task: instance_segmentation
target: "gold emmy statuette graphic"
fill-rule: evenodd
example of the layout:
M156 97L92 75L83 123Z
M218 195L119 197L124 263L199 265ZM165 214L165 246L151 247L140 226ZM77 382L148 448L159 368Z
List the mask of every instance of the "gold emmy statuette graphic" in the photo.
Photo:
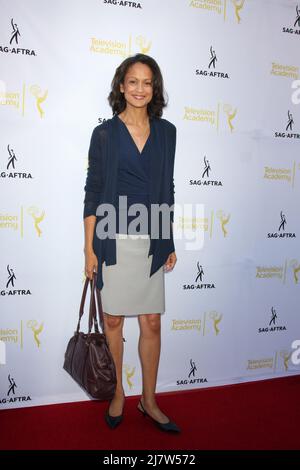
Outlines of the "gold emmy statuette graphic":
M133 367L130 371L130 367L128 365L124 365L124 368L126 376L126 380L128 384L130 390L132 389L133 385L132 381L131 380L135 372L135 367Z
M146 39L142 36L138 36L136 39L136 43L138 44L141 53L146 54L149 52L151 46L151 42L150 40L147 46L146 43Z
M239 4L238 1L239 0L232 0L233 5L234 5L236 19L239 24L241 20L239 12L243 8L245 1L246 0L240 0Z
M228 232L227 231L225 227L225 225L229 222L230 218L230 214L225 218L223 211L219 210L221 211L218 211L217 216L220 220L221 222L221 226L224 236L225 237L226 237Z
M231 133L234 129L232 122L232 121L235 117L237 113L237 109L236 108L233 112L232 110L232 106L228 104L225 104L223 107L223 109L225 113L227 116L227 120L229 127L231 131Z
M212 312L210 313L210 317L213 321L213 325L215 330L216 335L218 335L220 331L219 327L218 326L221 320L223 315L216 312Z
M41 88L37 85L32 85L30 89L31 92L34 97L35 97L36 101L36 105L39 112L41 118L43 118L44 114L44 112L41 107L41 105L46 99L48 95L48 90L45 91L43 95L42 92Z
M284 367L285 371L288 371L288 363L291 357L292 353L293 352L287 352L289 351L282 350L280 353L280 355L283 359Z
M293 273L295 282L297 285L299 281L299 277L298 274L300 271L300 265L296 259L295 259L291 261L290 265L293 269Z
M28 209L28 214L32 216L34 220L34 226L36 230L39 237L41 236L42 232L39 226L37 225L40 224L43 220L45 215L45 211L42 212L42 214L38 215L39 211L36 207L32 206Z
M34 340L39 348L41 343L38 337L39 334L43 331L44 323L40 323L42 324L39 326L36 320L31 320L27 322L27 327L31 329L33 333L34 337Z

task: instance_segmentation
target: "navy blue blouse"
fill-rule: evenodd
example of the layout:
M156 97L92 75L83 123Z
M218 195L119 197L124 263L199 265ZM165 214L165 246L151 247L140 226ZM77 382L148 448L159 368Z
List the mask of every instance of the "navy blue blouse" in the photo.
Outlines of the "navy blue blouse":
M118 166L117 192L116 221L116 233L146 233L151 234L150 199L150 168L151 154L154 149L152 136L153 132L151 119L149 119L150 125L150 134L141 152L140 152L131 135L125 123L117 116L120 147L118 154L119 161ZM139 211L129 216L128 211L130 204L141 203L146 206L148 213L148 227L142 227L136 224L134 226L135 232L128 230L129 224L140 215ZM118 195L127 195L127 213L125 208L120 208ZM119 226L119 213L122 212L127 218L127 224Z

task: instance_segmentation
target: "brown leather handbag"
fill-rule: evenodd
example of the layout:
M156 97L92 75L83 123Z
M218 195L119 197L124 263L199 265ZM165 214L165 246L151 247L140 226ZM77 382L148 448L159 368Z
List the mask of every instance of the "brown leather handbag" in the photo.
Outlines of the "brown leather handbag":
M93 398L100 400L109 400L113 398L117 384L115 365L110 351L108 345L104 331L103 313L100 292L96 285L96 273L94 273L92 281L86 278L83 290L79 313L79 319L76 331L71 339L69 340L65 354L65 358L63 367L71 376L85 391L89 395ZM90 305L89 312L89 328L87 334L79 331L80 327L80 322L84 312L84 307L87 290L89 282L91 287ZM95 297L96 297L101 328L102 332L99 331L98 323L96 313L96 306ZM94 332L91 331L94 324Z

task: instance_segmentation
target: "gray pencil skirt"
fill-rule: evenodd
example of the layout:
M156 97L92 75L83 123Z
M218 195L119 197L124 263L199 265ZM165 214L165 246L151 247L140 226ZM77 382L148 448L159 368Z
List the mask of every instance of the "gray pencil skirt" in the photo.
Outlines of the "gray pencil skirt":
M116 233L116 264L107 266L105 262L102 265L103 286L101 290L101 296L103 311L108 314L129 316L134 315L156 313L163 313L165 309L165 274L163 266L150 277L150 271L153 255L148 256L150 245L150 235L134 235L122 234Z

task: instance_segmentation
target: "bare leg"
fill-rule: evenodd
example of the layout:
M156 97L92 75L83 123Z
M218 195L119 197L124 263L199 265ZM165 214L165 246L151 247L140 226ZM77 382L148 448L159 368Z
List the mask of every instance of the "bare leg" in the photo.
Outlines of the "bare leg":
M123 407L125 398L124 393L122 382L123 348L123 332L124 316L120 316L110 315L104 312L104 324L105 332L109 346L109 349L113 357L116 369L117 381L116 391L114 396L110 404L109 411L110 416L118 416L122 414Z
M161 346L161 314L142 314L138 316L140 328L139 347L139 352L142 366L143 388L142 396L141 398L142 404L149 415L161 423L167 423L170 419L160 411L155 399L155 393Z

